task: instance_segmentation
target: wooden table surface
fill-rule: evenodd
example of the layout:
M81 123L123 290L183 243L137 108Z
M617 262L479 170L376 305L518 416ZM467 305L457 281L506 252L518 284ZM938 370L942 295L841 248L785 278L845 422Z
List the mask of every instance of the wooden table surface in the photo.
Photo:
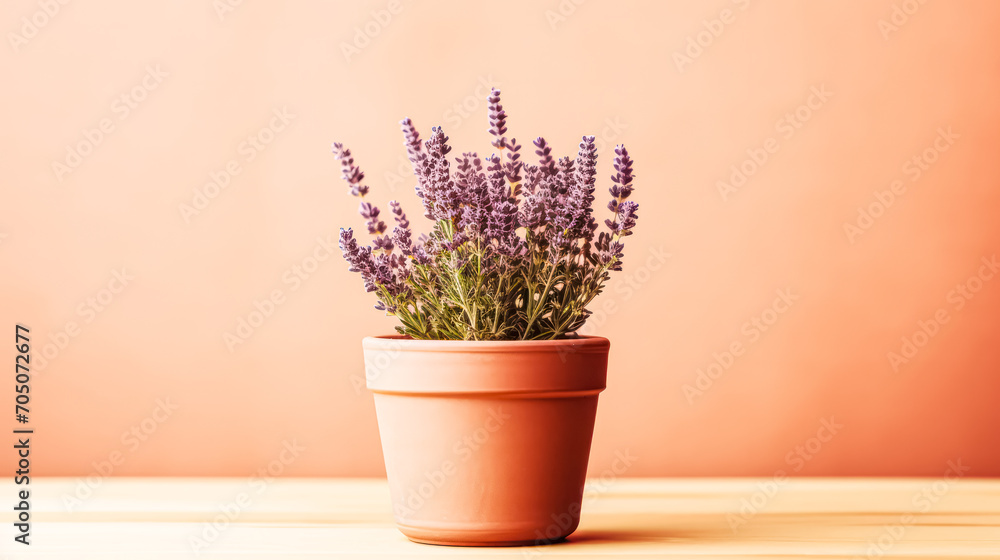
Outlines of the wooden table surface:
M386 481L363 479L237 479L123 478L91 479L33 479L31 546L14 543L12 504L16 487L8 480L0 484L1 558L132 559L199 558L203 559L438 558L522 559L551 557L556 559L641 558L752 559L829 558L1000 558L1000 479L791 479L777 483L770 479L623 479L589 483L580 529L565 543L538 547L473 549L412 544L393 527Z

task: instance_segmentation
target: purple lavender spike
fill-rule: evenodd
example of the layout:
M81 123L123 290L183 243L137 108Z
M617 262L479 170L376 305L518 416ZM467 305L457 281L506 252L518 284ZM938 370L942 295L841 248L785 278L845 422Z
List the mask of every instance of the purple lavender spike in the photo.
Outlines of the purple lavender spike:
M353 236L353 231L349 228L340 230L339 246L345 259L349 264L349 271L353 272L357 272L361 274L365 284L366 291L371 292L376 290L374 275L374 263L372 259L371 251L370 247L361 247Z
M609 189L612 198L607 207L614 213L614 219L605 220L605 223L611 231L621 235L628 235L631 229L634 225L636 216L635 212L637 205L630 207L627 214L623 214L624 201L629 198L633 190L632 183L634 177L632 173L632 161L624 145L618 145L615 150L616 156L614 160L614 166L616 173L611 177L613 184ZM627 227L620 220L626 218L631 218L631 224Z
M620 145L615 148L616 157L614 161L614 167L617 173L612 176L612 181L621 187L619 196L620 200L624 200L628 198L633 190L631 184L634 177L632 174L632 161L624 145Z
M359 213L366 221L369 233L373 235L381 235L386 229L386 224L378 218L380 211L377 207L367 202L361 202L359 206Z
M389 204L395 220L400 228L409 229L410 224L399 202L395 200L391 200Z
M537 149L535 152L540 158L540 163L539 167L544 173L551 174L556 174L555 162L551 154L551 149L543 137L539 137L533 142Z
M451 219L460 215L461 194L450 175L450 163L446 155L452 150L447 144L448 138L440 127L433 127L430 139L426 141L428 180L420 195L424 202L427 216L435 220Z
M503 149L508 145L505 136L507 131L506 124L506 115L500 102L500 90L493 88L488 98L489 120L490 124L489 133L495 137L491 144L498 149Z
M359 167L355 166L353 158L349 149L345 148L342 143L334 143L332 151L337 159L341 161L342 169L342 178L348 183L351 188L351 194L355 196L362 197L368 193L368 186L361 184L364 178L364 174Z
M418 191L425 185L428 179L427 156L423 149L423 143L421 142L419 134L409 118L406 118L399 122L405 138L405 143L409 160L413 166L414 173L417 177L418 181L417 187Z

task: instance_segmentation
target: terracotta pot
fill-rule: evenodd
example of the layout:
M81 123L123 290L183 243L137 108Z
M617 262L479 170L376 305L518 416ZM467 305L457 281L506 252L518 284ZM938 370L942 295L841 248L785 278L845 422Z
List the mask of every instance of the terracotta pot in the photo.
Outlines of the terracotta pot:
M400 531L415 542L468 546L524 545L561 540L577 529L599 393L605 388L609 340L596 337L547 341L429 341L392 336L364 338L367 386L373 392L395 520Z

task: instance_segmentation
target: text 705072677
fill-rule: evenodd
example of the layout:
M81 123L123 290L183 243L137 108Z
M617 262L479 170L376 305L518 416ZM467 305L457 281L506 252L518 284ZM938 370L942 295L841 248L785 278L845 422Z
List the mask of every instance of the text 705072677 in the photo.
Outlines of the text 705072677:
M34 431L25 425L22 429L14 429L16 443L12 446L17 454L17 467L14 480L18 488L14 509L17 513L17 518L14 524L16 530L14 540L29 546L30 526L30 493L29 486L30 462L29 457L30 447L30 435ZM16 324L15 335L15 344L17 352L15 359L15 418L21 424L27 425L29 418L30 349L29 328Z

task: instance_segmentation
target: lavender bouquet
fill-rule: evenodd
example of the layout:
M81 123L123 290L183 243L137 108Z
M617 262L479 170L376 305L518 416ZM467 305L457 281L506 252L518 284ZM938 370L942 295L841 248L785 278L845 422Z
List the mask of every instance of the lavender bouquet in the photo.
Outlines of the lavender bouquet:
M395 226L390 234L378 208L364 199L370 190L350 151L338 142L332 146L352 195L361 199L359 210L373 239L371 246L360 244L351 229L340 229L340 247L353 272L361 273L367 291L378 293L376 308L399 318L398 332L416 339L495 340L563 339L581 327L591 313L586 307L601 291L611 272L622 270L623 238L631 234L637 218L638 203L628 200L633 190L632 160L624 146L616 147L606 230L600 231L593 210L597 156L594 136L583 136L576 158L553 159L550 146L541 136L533 142L538 165L523 162L516 138L507 139L506 115L500 103L500 91L493 89L488 100L493 153L485 159L470 151L450 162L448 139L441 127L432 128L430 138L423 142L409 118L401 121L406 148L417 179L416 193L422 200L426 217L434 221L432 232L414 241L408 218L397 200L389 203Z

